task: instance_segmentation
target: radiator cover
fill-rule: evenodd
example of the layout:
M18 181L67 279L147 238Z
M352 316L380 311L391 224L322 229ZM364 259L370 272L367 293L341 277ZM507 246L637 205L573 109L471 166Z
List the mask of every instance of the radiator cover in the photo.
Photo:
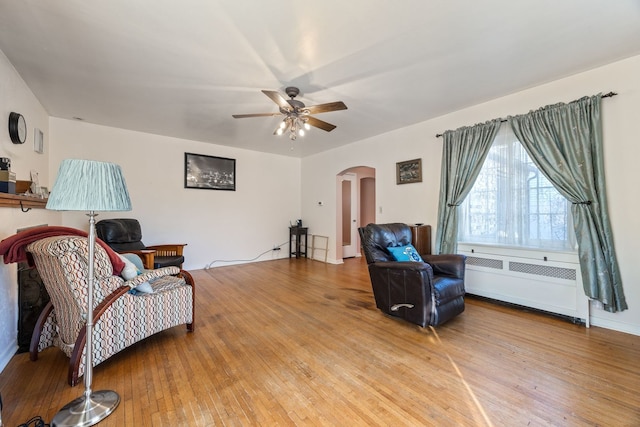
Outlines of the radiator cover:
M467 256L465 285L467 293L533 308L578 319L589 325L589 301L583 290L577 253L569 252L551 252L514 248L479 245L459 244L459 253Z

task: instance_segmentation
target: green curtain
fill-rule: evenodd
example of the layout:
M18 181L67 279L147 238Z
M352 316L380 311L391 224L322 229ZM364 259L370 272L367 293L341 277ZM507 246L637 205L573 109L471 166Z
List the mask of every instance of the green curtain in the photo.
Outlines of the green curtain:
M501 120L497 119L492 121L470 127L465 127L452 131L446 131L443 135L444 142L441 169L440 193L435 248L435 254L455 253L457 249L458 219L458 207L470 191L479 174L485 159L501 125Z
M615 252L606 199L602 141L602 128L600 110L601 98L600 94L592 97L586 97L568 104L563 103L550 106L526 114L508 118L508 122L534 162L555 188L572 203L572 212L585 293L588 297L601 301L607 311L615 312L627 309L620 273Z

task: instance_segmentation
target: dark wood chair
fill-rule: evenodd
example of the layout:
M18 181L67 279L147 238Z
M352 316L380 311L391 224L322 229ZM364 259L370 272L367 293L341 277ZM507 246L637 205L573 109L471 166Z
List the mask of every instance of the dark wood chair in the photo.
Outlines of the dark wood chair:
M139 221L135 219L107 219L96 222L96 229L97 237L102 240L115 251L121 253L135 253L142 259L145 269L155 269L163 267L174 266L181 268L184 262L183 249L186 244L166 244L147 246L142 242L142 233Z

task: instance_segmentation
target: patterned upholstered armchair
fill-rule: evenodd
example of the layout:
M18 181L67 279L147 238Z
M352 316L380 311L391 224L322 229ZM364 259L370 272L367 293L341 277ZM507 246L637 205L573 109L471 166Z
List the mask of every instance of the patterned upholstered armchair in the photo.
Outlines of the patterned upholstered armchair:
M96 244L95 251L93 314L94 323L93 346L93 366L97 365L123 349L153 334L181 324L186 324L188 332L194 330L194 283L190 274L175 267L148 270L128 281L113 274L113 268L105 249ZM87 278L88 242L86 238L77 236L57 236L42 239L28 245L27 250L32 257L50 297L51 301L41 314L33 334L30 348L31 360L37 360L38 352L50 346L58 346L70 359L68 381L71 386L76 385L85 370L85 315L87 311ZM154 292L134 294L129 291L143 283L150 285Z

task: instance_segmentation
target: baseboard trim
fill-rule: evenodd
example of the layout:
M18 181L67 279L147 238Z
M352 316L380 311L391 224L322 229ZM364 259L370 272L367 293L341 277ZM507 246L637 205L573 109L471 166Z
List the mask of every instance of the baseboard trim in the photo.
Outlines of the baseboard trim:
M591 325L633 335L640 336L640 326L622 322L614 321L606 319L601 318L594 314L592 309L591 321Z
M488 297L476 294L466 293L464 298L471 298L476 299L498 305L500 305L512 308L517 309L524 312L532 312L564 320L574 324L586 325L584 319L552 312L540 309L522 305Z

